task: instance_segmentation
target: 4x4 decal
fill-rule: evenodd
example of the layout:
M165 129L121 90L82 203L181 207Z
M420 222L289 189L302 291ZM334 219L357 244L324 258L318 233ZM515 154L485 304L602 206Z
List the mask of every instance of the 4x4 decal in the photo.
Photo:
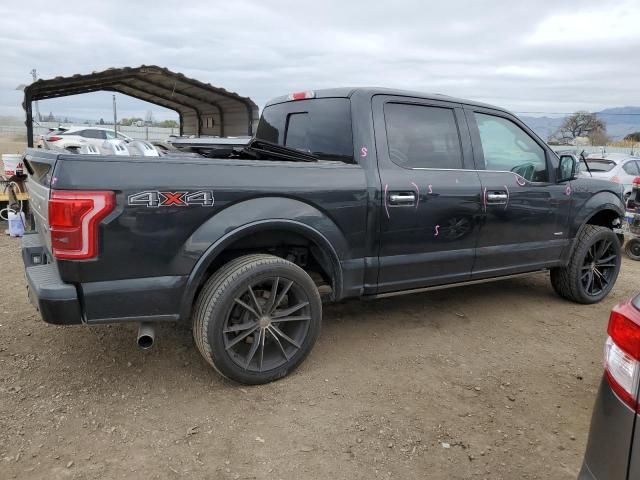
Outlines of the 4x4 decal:
M209 206L214 206L214 201L213 193L210 191L197 191L193 192L185 191L168 192L158 191L146 191L128 195L128 205L133 206L143 206L151 208L162 207Z

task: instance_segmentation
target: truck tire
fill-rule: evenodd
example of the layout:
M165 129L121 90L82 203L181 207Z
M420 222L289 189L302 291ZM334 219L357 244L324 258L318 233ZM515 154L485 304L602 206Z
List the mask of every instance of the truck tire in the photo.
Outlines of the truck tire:
M264 254L255 254L237 258L224 265L206 282L197 299L193 316L193 333L195 342L201 354L220 374L234 381L245 384L263 384L282 378L295 369L309 354L321 332L322 306L318 289L309 275L297 265L276 256Z
M567 266L552 269L550 273L552 286L559 295L574 302L585 304L597 303L607 296L613 287L617 278L621 264L620 243L615 233L609 228L593 225L586 225L577 236L575 246Z
M625 248L626 253L631 259L636 261L640 261L640 238L632 238L626 243Z

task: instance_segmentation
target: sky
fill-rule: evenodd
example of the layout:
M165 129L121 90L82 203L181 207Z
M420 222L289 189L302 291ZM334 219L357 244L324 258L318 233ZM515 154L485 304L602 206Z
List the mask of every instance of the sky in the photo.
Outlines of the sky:
M518 112L560 113L640 104L640 0L625 1L555 0L524 2L510 0L444 1L397 0L390 2L365 0L315 1L252 0L163 2L143 0L76 1L2 0L0 7L0 115L23 116L21 91L15 88L31 81L30 70L36 68L40 79L126 66L159 65L251 98L261 107L272 97L296 91L342 86L378 86L447 94L497 105ZM84 118L111 118L111 95L103 92L40 102L41 113ZM156 119L177 118L173 112L117 94L119 117L142 116L151 109Z

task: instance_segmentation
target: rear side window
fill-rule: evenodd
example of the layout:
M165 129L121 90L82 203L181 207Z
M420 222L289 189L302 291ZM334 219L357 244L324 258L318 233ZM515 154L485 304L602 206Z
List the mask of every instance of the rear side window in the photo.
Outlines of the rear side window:
M346 98L321 98L287 102L269 106L264 109L257 130L256 137L263 140L314 154L325 160L334 160L353 163L353 147L350 100Z
M384 108L388 147L390 159L399 166L406 168L435 168L458 169L462 168L462 155L459 135L453 109L437 107L397 103L387 103Z
M638 166L636 162L634 161L630 161L626 163L625 163L623 167L624 170L627 174L632 175L640 175L640 171L638 170Z
M104 139L105 137L105 132L101 130L91 130L89 129L82 132L81 131L81 135L86 138L100 139Z

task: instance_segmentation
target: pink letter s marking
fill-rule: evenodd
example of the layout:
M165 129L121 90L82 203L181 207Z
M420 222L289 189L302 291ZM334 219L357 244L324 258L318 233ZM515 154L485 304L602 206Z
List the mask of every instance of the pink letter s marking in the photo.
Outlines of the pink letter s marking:
M367 147L363 146L361 149L361 157L366 157L368 153L368 151Z
M428 193L431 194L433 193L432 186L430 183L428 186Z
M437 225L436 225L434 229L435 230L434 237L437 237L439 234L439 227L441 226Z

